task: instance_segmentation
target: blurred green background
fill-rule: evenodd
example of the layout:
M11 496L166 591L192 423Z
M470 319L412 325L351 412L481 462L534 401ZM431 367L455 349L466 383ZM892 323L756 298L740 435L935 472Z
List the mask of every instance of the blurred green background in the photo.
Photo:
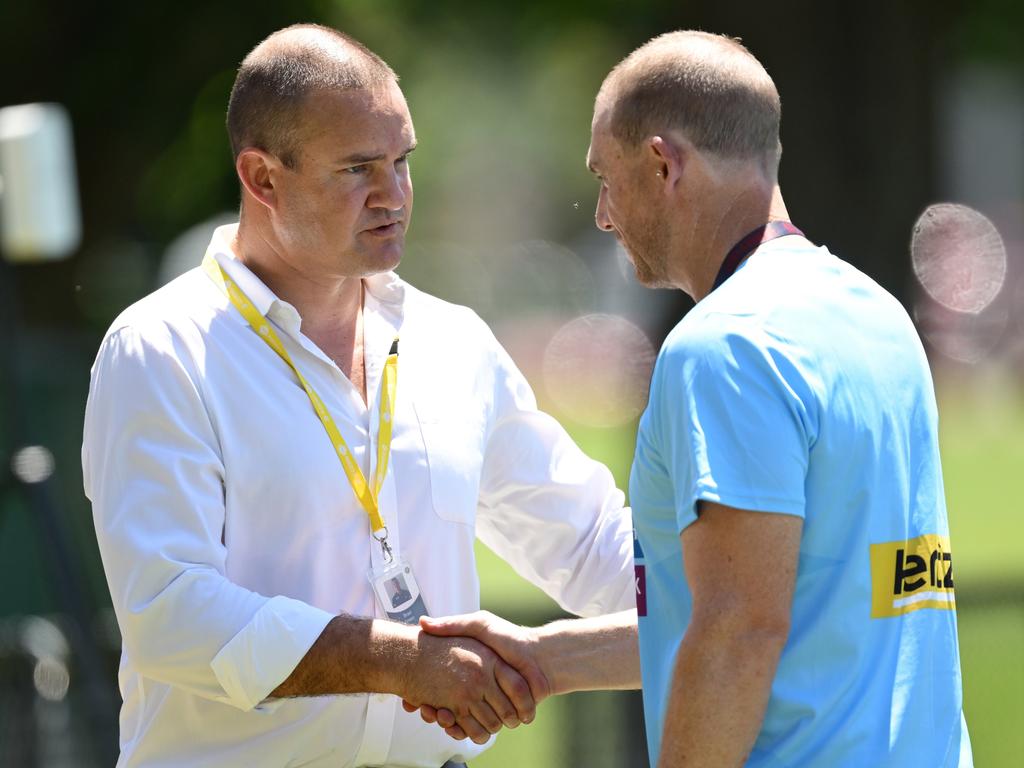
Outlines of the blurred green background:
M442 0L297 0L288 3L170 2L90 4L43 2L0 5L0 106L41 101L64 103L73 119L84 226L82 246L68 261L3 267L0 277L0 313L7 329L0 420L0 765L111 765L116 751L116 664L119 645L81 483L79 448L89 365L106 327L120 310L199 258L214 223L230 219L239 201L222 120L234 71L244 54L271 31L299 20L331 24L356 36L388 60L401 76L421 144L412 161L417 205L401 275L425 290L474 308L489 322L532 382L543 406L558 415L588 452L609 465L624 488L650 353L689 306L684 296L638 289L610 241L592 227L596 188L584 167L593 94L611 65L654 34L677 28L700 28L740 36L776 79L784 104L782 183L792 217L810 236L867 272L901 299L921 324L939 391L944 468L955 558L966 709L978 766L1024 766L1024 384L1024 10L1015 0L747 4L736 0L618 4L609 0L465 4ZM637 694L580 694L543 704L537 723L505 734L474 766L643 766L643 722ZM1002 232L1008 254L1003 285L992 305L969 317L934 306L917 283L908 248L913 223L926 205L943 199L966 204L986 214ZM559 616L555 605L480 547L484 607L532 624ZM27 637L72 646L66 695L46 698ZM18 449L30 443L48 447L56 462L49 482L26 489L5 469ZM587 340L587 329L614 341L590 346L573 377L551 363L559 339ZM86 685L91 675L107 683L100 693Z

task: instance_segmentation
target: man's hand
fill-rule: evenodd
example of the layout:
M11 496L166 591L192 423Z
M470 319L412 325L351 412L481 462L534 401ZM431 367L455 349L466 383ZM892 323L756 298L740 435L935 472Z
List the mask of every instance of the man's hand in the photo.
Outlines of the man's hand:
M516 727L520 722L529 723L534 719L536 705L553 692L548 677L543 670L537 649L537 636L535 630L513 624L486 611L479 611L473 614L444 618L421 617L420 628L434 636L454 638L463 637L474 638L487 645L501 657L495 667L495 678L506 697L512 700L525 697L513 686L524 680L528 685L528 696L532 705L527 712L517 705L518 721L511 724L503 718L503 723L508 727ZM424 722L437 723L452 737L457 739L473 737L463 726L459 713L442 705L437 707L407 699L402 704L408 712L419 710Z
M451 737L458 739L469 738L477 744L483 744L503 726L513 728L524 722L531 722L535 714L536 699L527 680L493 651L477 640L465 636L445 637L440 630L436 636L422 632L417 637L416 653L401 693L406 711L414 711L421 706L432 713L438 709L444 713L442 723Z

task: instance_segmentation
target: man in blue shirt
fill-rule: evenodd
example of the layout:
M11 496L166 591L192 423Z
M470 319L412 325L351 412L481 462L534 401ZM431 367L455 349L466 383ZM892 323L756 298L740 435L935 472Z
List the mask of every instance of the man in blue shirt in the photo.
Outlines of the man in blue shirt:
M636 535L639 641L650 756L660 767L723 766L854 768L915 765L965 767L973 764L962 705L951 553L938 449L936 401L924 351L908 315L894 298L861 272L809 241L790 222L778 183L780 100L773 82L758 61L736 40L699 32L677 32L655 38L621 62L606 79L596 100L588 165L602 182L595 221L622 242L643 284L682 289L698 303L666 339L655 367L647 410L641 419L630 485ZM439 623L429 631L471 631L520 668L532 657L546 676L559 674L549 628L539 642L491 616ZM596 653L605 637L617 639L607 658L628 653L620 616L614 633L578 630L582 652Z
M655 368L647 411L641 419L630 485L634 522L643 557L645 591L639 626L649 751L660 766L709 765L789 766L972 765L971 750L963 716L950 548L937 439L936 405L926 357L912 323L899 303L868 277L805 238L790 222L778 184L780 101L774 84L759 62L735 39L682 31L658 37L628 56L607 78L597 98L589 163L602 182L596 224L620 238L644 284L684 289L697 303L666 339Z

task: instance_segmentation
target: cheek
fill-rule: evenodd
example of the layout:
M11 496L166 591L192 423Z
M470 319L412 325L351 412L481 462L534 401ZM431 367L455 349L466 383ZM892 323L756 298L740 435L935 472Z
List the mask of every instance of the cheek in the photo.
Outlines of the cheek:
M352 225L361 220L366 205L367 195L364 189L360 186L352 188L337 187L326 191L316 202L316 206L319 216L336 224L342 226Z
M612 221L619 230L634 230L638 224L638 212L632 203L632 199L627 195L625 195L621 193L614 197L609 196L608 205L608 214Z

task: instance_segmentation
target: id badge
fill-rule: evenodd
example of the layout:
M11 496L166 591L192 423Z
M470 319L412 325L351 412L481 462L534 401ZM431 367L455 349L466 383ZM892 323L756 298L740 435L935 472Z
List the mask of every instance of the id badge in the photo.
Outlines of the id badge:
M409 565L402 557L397 557L393 562L382 568L369 570L368 577L379 604L389 619L411 625L417 624L420 617L428 614L417 583Z

